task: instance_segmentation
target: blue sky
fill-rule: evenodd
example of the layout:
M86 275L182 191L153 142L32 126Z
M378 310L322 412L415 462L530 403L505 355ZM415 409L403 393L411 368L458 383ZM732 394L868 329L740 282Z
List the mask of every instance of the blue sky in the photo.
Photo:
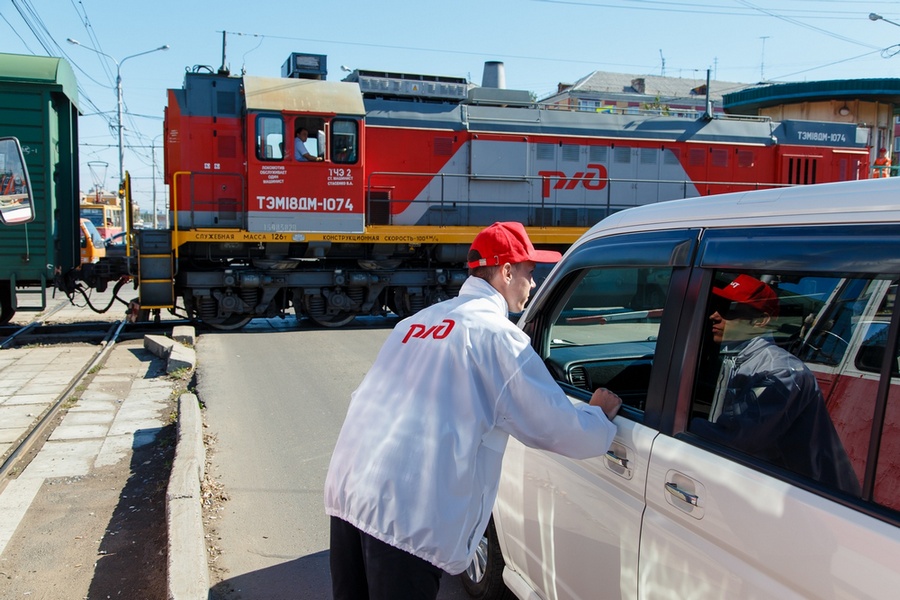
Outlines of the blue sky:
M293 51L327 54L330 80L342 79L341 67L464 77L480 84L485 60L504 61L508 88L529 90L542 97L554 91L560 82L570 83L596 70L703 79L708 68L716 80L741 82L900 77L900 2L844 0L696 0L692 2L649 0L456 0L452 2L380 0L281 1L125 0L0 0L0 52L63 56L73 64L82 97L81 142L82 189L90 188L99 164L107 162L104 187L113 189L118 173L116 123L115 62L65 41L71 37L120 61L125 105L125 168L133 175L135 196L145 210L151 207L153 162L149 146L161 144L165 89L181 87L185 69L204 64L216 69L222 65L222 31L226 31L226 65L235 73L279 77L281 65ZM161 177L162 151L157 149L157 200L161 211L165 203ZM170 50L122 59L167 44ZM872 11L887 20L870 21Z

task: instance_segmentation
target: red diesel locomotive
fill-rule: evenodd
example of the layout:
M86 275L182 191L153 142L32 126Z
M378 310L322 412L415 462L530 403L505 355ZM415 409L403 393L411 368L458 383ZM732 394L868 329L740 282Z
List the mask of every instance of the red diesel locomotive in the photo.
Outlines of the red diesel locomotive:
M170 231L141 231L137 241L141 308L174 308L178 298L190 317L216 328L237 329L256 317L284 316L290 309L325 326L342 326L358 315L407 314L456 294L466 276L465 253L478 230L497 220L520 220L537 246L563 250L596 222L626 207L689 197L759 188L865 178L869 169L869 152L852 124L717 117L692 119L649 114L617 114L573 111L535 103L528 92L474 86L458 78L354 70L343 82L325 81L325 56L292 53L279 78L237 76L202 68L186 74L183 88L169 90L165 119L165 173L170 195ZM310 135L298 154L298 132L303 128Z

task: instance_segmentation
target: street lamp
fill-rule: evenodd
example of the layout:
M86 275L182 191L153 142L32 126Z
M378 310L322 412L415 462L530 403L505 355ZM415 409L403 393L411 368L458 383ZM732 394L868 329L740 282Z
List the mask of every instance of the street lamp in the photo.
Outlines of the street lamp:
M893 25L900 27L900 24L885 18L881 15L876 13L870 13L868 17L871 21L875 21L882 20Z
M123 168L124 156L123 131L123 95L121 73L121 67L124 62L132 58L159 51L164 51L170 49L168 44L149 50L124 57L120 61L108 54L100 51L92 47L85 45L74 39L68 37L67 41L72 44L77 45L110 59L116 64L117 71L116 78L117 102L117 116L119 180L119 186L124 180L124 172Z

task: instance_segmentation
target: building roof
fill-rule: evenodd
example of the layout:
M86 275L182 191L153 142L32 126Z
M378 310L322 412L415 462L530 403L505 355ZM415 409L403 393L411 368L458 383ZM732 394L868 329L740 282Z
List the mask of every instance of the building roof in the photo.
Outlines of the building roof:
M851 100L878 101L900 105L900 78L882 78L878 79L859 79L833 80L759 85L725 94L723 100L726 112L741 114L757 114L760 108L785 104L813 101L823 101L837 99Z
M556 97L576 95L583 96L596 95L611 99L619 95L633 99L636 94L667 101L676 101L680 99L706 100L706 78L688 78L630 74L594 71L568 87L561 86L560 91L546 100ZM747 88L754 84L710 80L710 99L720 103L724 94Z

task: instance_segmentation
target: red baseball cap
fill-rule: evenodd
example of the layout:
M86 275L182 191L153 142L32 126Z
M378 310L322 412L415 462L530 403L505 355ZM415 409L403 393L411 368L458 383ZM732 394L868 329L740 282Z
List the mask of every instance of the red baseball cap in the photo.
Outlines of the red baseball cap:
M770 286L760 280L745 274L740 274L732 282L721 288L713 288L713 294L736 303L746 305L759 312L766 313L772 317L777 317L779 309L779 302L777 294Z
M474 268L482 266L495 266L507 263L513 264L528 261L533 261L539 263L555 263L561 259L561 254L555 251L541 250L536 250L528 237L523 225L518 222L496 222L483 230L476 236L470 248L470 254L474 249L478 254L480 259L468 262L468 268Z

